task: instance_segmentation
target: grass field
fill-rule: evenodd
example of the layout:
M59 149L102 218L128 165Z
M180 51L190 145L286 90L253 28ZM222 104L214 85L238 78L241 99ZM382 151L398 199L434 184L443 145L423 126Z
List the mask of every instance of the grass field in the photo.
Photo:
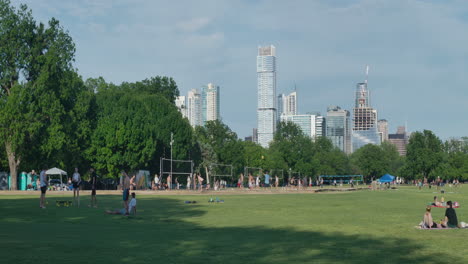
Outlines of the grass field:
M208 204L209 195L176 196L172 195L151 195L138 197L138 217L128 217L104 214L104 209L121 208L121 197L116 195L98 195L99 208L71 208L55 207L55 200L61 200L63 196L48 195L49 206L46 210L38 207L38 197L29 195L20 196L0 195L0 241L1 263L213 263L448 263L468 263L468 229L448 230L418 230L414 228L422 219L426 204L431 201L435 190L418 190L413 187L407 187L398 190L342 192L307 194L283 194L217 195L225 200L224 204ZM468 222L468 187L462 187L444 195L446 200L458 201L462 207L456 209L459 221ZM434 219L442 218L445 210L435 207L432 211ZM82 204L88 204L89 196L82 196ZM196 200L198 204L185 204L183 200Z

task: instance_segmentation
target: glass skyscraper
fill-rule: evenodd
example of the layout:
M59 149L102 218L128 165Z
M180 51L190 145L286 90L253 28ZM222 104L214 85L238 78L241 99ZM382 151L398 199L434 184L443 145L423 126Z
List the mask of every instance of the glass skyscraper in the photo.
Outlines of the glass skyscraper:
M380 136L377 127L377 110L373 109L370 104L370 95L369 91L367 87L367 80L366 82L357 84L355 96L355 106L353 109L353 117L352 140L352 150L353 152L357 150L363 146L367 144L373 144L380 145Z
M258 143L264 147L268 147L273 138L276 128L277 119L276 106L276 53L274 45L258 48L257 65L257 80L258 102L257 119Z
M281 115L281 122L291 122L299 126L299 127L304 134L312 139L316 138L316 126L317 116L312 114L304 114L300 115Z
M202 120L202 112L201 95L197 89L192 89L192 90L188 92L187 101L187 116L189 120L191 126L194 127L203 125Z
M351 153L351 140L350 117L350 112L342 109L338 106L330 106L327 110L327 114L326 131L327 137L330 139L334 146L346 153L349 154Z

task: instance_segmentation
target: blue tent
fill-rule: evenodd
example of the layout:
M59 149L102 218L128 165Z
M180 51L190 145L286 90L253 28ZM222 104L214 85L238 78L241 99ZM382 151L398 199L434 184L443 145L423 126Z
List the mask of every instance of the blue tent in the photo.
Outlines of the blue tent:
M384 175L377 181L385 183L388 182L392 182L395 178L396 177L389 174L386 174Z

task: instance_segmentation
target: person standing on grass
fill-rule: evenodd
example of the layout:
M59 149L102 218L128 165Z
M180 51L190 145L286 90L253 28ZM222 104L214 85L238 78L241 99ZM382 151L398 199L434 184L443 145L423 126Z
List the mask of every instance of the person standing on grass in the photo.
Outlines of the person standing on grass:
M123 177L124 177L122 183L123 197L123 201L124 207L127 213L128 213L128 203L130 187L130 179L128 175L125 171L122 171Z
M41 195L40 198L40 208L45 209L46 199L45 199L48 183L46 171L45 167L40 173L40 178L39 176L40 184Z
M90 171L90 175L91 193L91 202L89 206L90 207L98 208L97 207L96 191L97 185L97 176L95 171L94 168L91 168Z
M198 175L198 180L200 187L200 192L203 188L203 183L204 179L202 177L200 173Z
M191 186L190 187L191 183L191 175L188 175L187 178L187 190L190 190Z
M265 187L270 187L270 174L269 176L268 171L265 171L264 177L264 181Z
M80 200L79 193L80 189L81 177L78 171L78 168L75 168L75 172L73 173L71 181L73 186L73 203L76 203L78 206L79 208L80 204Z
M275 175L275 188L278 188L279 183L279 179L277 175Z

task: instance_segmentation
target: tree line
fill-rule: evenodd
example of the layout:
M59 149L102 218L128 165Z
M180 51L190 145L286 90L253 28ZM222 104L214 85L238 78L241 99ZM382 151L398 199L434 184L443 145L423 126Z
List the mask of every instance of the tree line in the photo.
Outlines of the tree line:
M212 173L214 163L232 165L235 176L243 171L243 167L254 167L266 170L279 170L298 173L305 176L362 174L368 179L379 177L387 172L408 179L441 177L447 179L468 179L468 146L465 142L453 140L443 142L430 131L415 132L410 136L407 157L400 157L395 147L387 141L380 145L366 145L351 155L347 155L338 149L325 137L310 139L294 123L280 123L269 148L266 149L255 143L241 140L227 125L220 121L208 121L205 125L193 129L174 104L175 99L179 94L177 84L171 77L157 76L140 81L115 84L105 81L102 77L83 80L73 64L75 57L75 45L69 33L53 17L46 25L35 20L27 6L13 7L8 0L0 0L0 170L8 170L12 176L20 172L57 166L71 172L77 166L82 172L93 166L102 177L118 177L121 170L145 169L155 173L160 171L160 157L168 158L172 155L174 159L194 160L195 171L206 175ZM16 177L12 177L12 188L16 190ZM171 147L171 132L175 141Z

